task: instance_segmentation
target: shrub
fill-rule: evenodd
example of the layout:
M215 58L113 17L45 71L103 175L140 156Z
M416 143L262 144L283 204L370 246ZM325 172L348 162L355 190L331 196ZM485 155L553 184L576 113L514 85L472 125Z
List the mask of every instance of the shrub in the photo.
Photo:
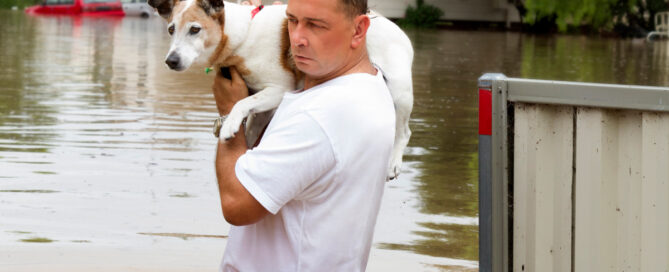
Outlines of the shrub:
M418 27L431 28L435 27L437 22L444 13L442 10L435 6L424 3L424 0L417 0L416 7L408 6L405 12L405 18L398 21L398 24L405 27Z

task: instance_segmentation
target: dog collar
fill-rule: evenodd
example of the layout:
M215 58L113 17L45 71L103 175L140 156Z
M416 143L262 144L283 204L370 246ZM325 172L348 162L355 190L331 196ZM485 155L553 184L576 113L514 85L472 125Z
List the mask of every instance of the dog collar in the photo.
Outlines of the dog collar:
M251 12L252 18L253 19L256 15L258 13L264 8L264 5L261 5L257 7Z

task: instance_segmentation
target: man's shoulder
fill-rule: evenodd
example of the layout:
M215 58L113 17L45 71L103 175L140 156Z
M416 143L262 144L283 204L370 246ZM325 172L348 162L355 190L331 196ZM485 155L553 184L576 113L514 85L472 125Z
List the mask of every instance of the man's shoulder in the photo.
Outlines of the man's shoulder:
M324 85L308 94L309 98L305 100L302 106L302 110L313 118L319 123L326 126L332 125L339 127L342 125L352 128L357 126L372 127L382 126L392 122L394 127L395 114L392 99L384 82L379 82L375 77L366 75L354 75Z
M340 109L342 105L351 107L358 105L364 106L364 105L387 102L385 103L392 103L389 91L384 83L374 76L366 74L352 74L346 76L334 79L324 84L317 89L313 91L313 96L314 103L318 102Z

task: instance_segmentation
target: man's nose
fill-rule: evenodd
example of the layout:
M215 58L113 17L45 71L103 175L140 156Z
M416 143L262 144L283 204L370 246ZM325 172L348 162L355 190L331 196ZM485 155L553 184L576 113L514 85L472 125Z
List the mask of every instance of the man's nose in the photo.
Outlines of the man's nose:
M292 46L299 47L303 47L308 46L308 41L305 35L305 31L303 26L301 24L297 24L290 33L290 37Z

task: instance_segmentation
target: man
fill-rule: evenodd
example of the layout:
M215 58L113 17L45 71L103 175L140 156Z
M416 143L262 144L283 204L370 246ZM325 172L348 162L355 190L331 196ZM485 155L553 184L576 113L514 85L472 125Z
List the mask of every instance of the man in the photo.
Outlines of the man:
M290 0L287 7L288 25L292 53L298 69L304 73L304 89L286 93L258 147L247 151L243 128L233 139L219 142L216 165L222 209L225 219L233 225L221 266L222 271L365 271L371 245L373 232L383 192L394 137L395 115L392 99L381 74L370 62L366 51L365 36L371 20L365 15L367 8L366 0ZM231 81L217 75L213 88L220 115L228 114L235 102L249 95L246 86L236 70L231 68Z

